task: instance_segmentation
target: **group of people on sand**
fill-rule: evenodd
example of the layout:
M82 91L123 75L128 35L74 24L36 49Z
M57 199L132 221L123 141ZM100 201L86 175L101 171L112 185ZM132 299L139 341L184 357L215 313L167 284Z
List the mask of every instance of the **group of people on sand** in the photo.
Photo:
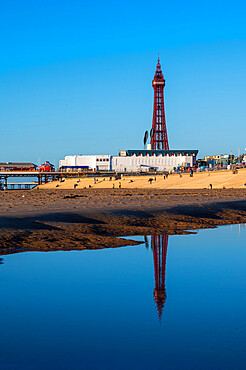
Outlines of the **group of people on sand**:
M118 180L121 179L121 175L115 173L114 180ZM152 183L152 182L157 180L156 176L153 178L149 178L148 181L151 185ZM163 175L163 179L165 180L167 179L169 175L168 173L164 173ZM95 185L100 182L95 176L94 179L94 185ZM193 169L190 169L190 177L193 177ZM118 188L121 188L122 186L121 180L118 184ZM112 188L115 189L116 185L113 181L112 186ZM179 171L179 174L181 178L182 176L182 171ZM112 181L113 179L112 175L111 177L110 175L109 181ZM75 190L78 185L79 184L74 184L74 188ZM92 186L93 185L89 185L90 189ZM212 186L210 183L210 188L212 188ZM103 181L105 181L105 178L103 178ZM133 180L128 181L131 182L133 182ZM1 183L0 185L0 190L1 188ZM79 182L80 182L80 180L76 181ZM86 188L85 186L84 188Z
M113 190L115 188L115 184L113 182L112 186ZM119 182L118 187L121 188L121 182Z

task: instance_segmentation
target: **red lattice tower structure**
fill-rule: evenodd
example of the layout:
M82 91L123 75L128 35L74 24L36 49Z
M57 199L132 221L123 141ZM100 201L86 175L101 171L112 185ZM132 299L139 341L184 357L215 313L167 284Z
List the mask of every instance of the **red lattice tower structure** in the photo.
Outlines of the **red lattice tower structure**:
M160 62L158 56L158 60L155 73L154 78L152 82L152 85L154 89L154 101L153 116L152 127L154 130L154 134L151 140L152 149L157 150L169 150L169 146L167 134L165 114L164 103L164 90L165 82L161 68Z
M155 277L155 287L153 295L156 303L158 312L159 320L161 321L162 312L166 299L165 279L166 275L166 263L167 255L168 239L168 235L151 235L151 245L153 252L154 265Z

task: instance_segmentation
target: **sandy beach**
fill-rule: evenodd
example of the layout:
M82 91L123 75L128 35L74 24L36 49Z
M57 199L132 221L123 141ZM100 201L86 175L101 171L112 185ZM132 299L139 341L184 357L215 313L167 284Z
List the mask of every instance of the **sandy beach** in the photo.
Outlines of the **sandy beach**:
M80 250L87 249L96 249L138 244L138 242L124 239L124 236L158 234L183 234L201 228L215 227L221 225L246 222L246 189L191 189L187 190L153 189L104 189L87 188L87 189L66 190L58 189L52 190L14 191L0 192L0 255L28 251Z
M192 178L189 173L182 174L181 178L179 174L170 174L164 181L164 176L156 175L158 176L122 176L121 180L116 180L107 178L95 177L96 181L92 178L71 179L64 179L64 181L56 181L45 184L38 187L40 189L74 189L75 183L77 189L81 189L90 187L96 189L112 189L113 187L118 188L120 183L122 188L129 189L205 189L210 188L210 184L212 184L212 188L216 189L231 188L244 188L244 184L246 184L246 169L240 169L235 172L231 170L217 171L194 173ZM153 179L154 180L150 183L149 179Z

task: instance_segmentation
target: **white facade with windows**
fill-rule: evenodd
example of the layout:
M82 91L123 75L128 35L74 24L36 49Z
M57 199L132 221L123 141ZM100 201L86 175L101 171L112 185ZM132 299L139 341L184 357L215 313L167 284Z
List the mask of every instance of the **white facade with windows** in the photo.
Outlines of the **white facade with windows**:
M65 169L75 169L73 170L80 169L102 170L106 171L110 170L110 162L111 156L109 155L75 155L71 156L66 156L64 160L60 160L59 163L59 167Z
M156 156L138 156L134 155L132 156L112 156L112 170L119 172L131 172L148 171L151 169L158 171L168 171L178 167L193 167L194 163L194 156L160 156L162 155Z
M86 169L95 171L99 170L104 171L128 172L151 171L149 170L164 171L168 171L174 168L185 167L193 167L196 163L197 150L181 151L176 150L174 151L159 151L149 150L145 151L141 150L132 151L132 150L119 152L119 156L103 155L82 155L66 156L64 160L60 160L59 167L63 170L78 170Z

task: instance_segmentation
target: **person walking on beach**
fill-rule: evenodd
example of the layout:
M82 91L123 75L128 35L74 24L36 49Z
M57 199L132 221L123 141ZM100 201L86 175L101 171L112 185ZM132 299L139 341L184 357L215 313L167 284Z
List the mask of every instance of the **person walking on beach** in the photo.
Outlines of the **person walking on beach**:
M121 182L119 182L119 188L121 188Z
M114 182L112 185L113 190L115 187Z

